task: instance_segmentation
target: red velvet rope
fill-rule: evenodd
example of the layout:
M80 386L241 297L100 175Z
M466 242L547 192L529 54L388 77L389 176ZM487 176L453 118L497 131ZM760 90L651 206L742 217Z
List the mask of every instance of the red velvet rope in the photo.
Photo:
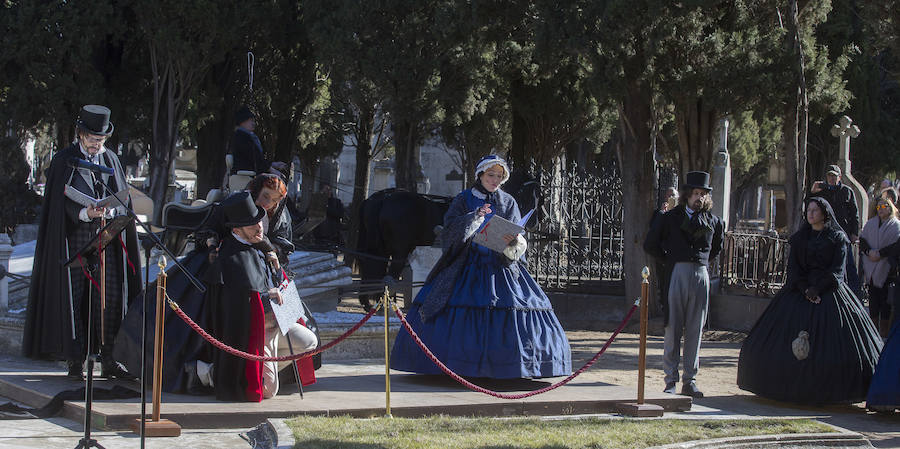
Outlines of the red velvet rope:
M99 285L86 269L81 255L79 254L78 253L77 257L81 267L83 273L95 287L96 287L98 291L100 290L100 286Z
M273 357L260 356L241 351L225 344L209 334L180 309L176 302L169 299L169 305L182 320L207 341L216 347L232 355L248 360L268 362L293 361L312 356L328 350L350 336L369 320L378 310L378 308L374 308L355 325L343 334L327 344L313 350L298 354Z
M120 234L118 238L119 241L124 251L125 256L125 260L127 261L129 268L130 268L133 275L137 273L133 264L128 256L127 248Z
M427 348L418 335L414 332L403 314L396 308L395 313L400 319L403 326L429 359L446 374L462 385L474 391L486 394L495 397L503 399L521 399L544 393L552 390L564 385L585 371L596 362L596 361L608 348L630 319L637 308L637 305L633 305L623 320L597 354L581 368L563 380L557 383L538 390L519 394L504 394L481 387L468 381L452 371L445 365Z

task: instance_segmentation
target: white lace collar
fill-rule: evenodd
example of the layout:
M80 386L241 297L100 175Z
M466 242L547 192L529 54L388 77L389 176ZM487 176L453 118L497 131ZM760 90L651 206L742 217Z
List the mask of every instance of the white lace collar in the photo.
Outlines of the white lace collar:
M471 187L471 191L474 196L479 199L484 200L486 199L486 194L480 192L477 188L473 187L472 189Z

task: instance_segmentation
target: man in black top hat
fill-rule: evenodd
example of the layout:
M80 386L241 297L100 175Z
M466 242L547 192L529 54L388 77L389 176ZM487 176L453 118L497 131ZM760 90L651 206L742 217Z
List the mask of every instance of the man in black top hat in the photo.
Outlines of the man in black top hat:
M67 360L69 378L81 379L86 354L99 352L103 377L130 377L112 357L112 345L121 323L127 300L137 294L141 288L136 230L133 222L105 249L106 295L102 317L98 283L100 279L99 258L84 261L84 268L77 264L71 268L63 268L61 261L66 261L98 234L102 219L125 214L125 209L115 203L109 207L95 207L83 199L83 195L99 199L128 187L123 169L115 153L106 149L103 144L115 128L109 120L110 110L104 106L85 105L77 121L77 139L73 144L54 155L49 168L35 252L23 340L24 356L39 359ZM113 169L112 175L72 167L72 161L78 159ZM92 341L86 341L89 308L92 312ZM104 183L112 190L107 192Z
M806 198L816 196L821 197L830 203L834 212L836 220L849 239L851 246L848 247L845 268L848 286L859 295L860 287L859 273L853 256L852 245L857 242L860 229L859 211L854 193L850 187L841 183L842 172L838 165L829 165L826 170L826 182L818 181L814 182Z
M658 258L663 258L671 269L668 296L668 320L665 330L664 352L665 392L675 394L675 384L679 379L679 366L681 359L681 341L684 336L684 364L681 393L698 399L704 395L696 385L696 377L699 367L699 352L702 330L708 312L709 294L709 262L716 258L721 249L725 231L725 225L722 219L711 213L712 205L711 190L708 173L694 170L686 175L678 205L666 213L652 225L644 244L645 251Z
M230 146L233 157L232 174L242 170L252 171L258 174L270 172L281 176L288 166L282 162L271 162L266 159L260 140L255 133L256 123L256 115L244 104L235 114L235 129Z
M274 270L267 264L265 254L254 247L264 239L261 221L267 212L255 204L249 192L238 192L225 199L221 204L226 227L231 230L224 237L216 259L204 276L207 286L206 301L212 333L225 344L252 354L272 356L288 353L287 345L279 343L280 331L273 313L271 302L281 303L278 286L284 279L280 269ZM202 383L210 382L219 400L257 402L275 395L279 388L277 371L290 364L246 360L217 349L206 361L197 361L197 373ZM314 349L318 342L314 333L300 324L294 324L287 333L297 353ZM306 358L306 364L297 363L304 386L315 380L310 359Z

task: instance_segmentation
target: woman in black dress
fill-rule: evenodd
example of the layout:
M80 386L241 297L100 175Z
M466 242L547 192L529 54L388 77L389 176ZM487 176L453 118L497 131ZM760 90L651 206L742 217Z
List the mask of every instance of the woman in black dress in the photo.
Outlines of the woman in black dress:
M844 264L848 238L834 220L833 210L827 201L818 196L806 201L806 223L790 238L790 253L786 284L774 297L745 340L740 353L737 381L740 388L771 399L792 402L818 404L859 402L864 400L882 347L881 338L860 302L844 281Z

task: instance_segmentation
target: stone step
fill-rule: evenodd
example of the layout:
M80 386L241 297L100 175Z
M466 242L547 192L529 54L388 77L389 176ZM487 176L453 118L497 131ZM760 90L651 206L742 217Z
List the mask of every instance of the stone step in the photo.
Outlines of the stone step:
M346 267L340 262L334 259L331 259L294 267L289 267L295 274L297 278L309 277L314 275L341 267Z
M334 255L330 253L299 251L291 254L289 257L288 267L306 265L327 260L332 260L336 259Z

